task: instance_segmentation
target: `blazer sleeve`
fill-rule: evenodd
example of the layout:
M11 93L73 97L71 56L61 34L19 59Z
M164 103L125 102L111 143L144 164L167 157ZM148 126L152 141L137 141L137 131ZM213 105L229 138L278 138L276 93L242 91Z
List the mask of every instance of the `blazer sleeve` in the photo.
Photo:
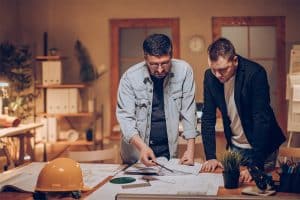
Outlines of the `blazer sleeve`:
M203 114L201 120L201 132L204 149L206 158L206 160L215 159L216 159L216 141L215 135L216 113L216 104L211 91L210 89L212 86L212 77L210 77L209 73L211 73L209 69L205 72L204 83L204 97Z

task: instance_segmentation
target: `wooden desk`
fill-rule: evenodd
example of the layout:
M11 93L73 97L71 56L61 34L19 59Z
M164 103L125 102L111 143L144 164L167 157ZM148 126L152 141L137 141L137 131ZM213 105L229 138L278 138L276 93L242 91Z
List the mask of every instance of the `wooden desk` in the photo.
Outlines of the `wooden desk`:
M284 193L280 193L280 192L273 196L265 197L257 196L241 195L242 189L250 185L254 185L254 182L247 184L242 184L239 188L235 189L226 189L222 187L219 188L217 196L185 195L179 195L145 194L118 194L116 199L121 200L128 200L128 199L132 200L139 199L148 200L163 199L174 200L200 199L276 199L280 200L291 199L300 199L300 194ZM28 193L12 192L0 192L0 199L19 199L32 200L32 194ZM82 198L89 197L90 194L100 188L113 177L108 177L104 181L98 184L92 191L86 192L82 194ZM73 199L69 197L59 198L60 199ZM97 199L101 199L100 195ZM109 198L105 200L110 200Z
M33 149L30 143L30 139L33 135L29 132L32 130L39 127L43 126L43 124L41 123L31 123L29 124L21 124L17 127L13 127L5 128L0 129L0 138L7 137L16 137L18 138L20 142L19 153L19 158L16 164L20 164L24 163L25 150L25 146L27 143L28 150L32 157L34 156ZM16 165L13 161L12 157L9 153L6 146L4 144L3 149L5 154L10 165L10 167L14 167Z

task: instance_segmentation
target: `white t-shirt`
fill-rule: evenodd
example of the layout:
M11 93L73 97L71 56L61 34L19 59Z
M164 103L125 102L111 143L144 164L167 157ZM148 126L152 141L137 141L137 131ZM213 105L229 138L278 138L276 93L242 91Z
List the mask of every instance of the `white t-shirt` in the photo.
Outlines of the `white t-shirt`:
M236 104L234 98L234 91L235 79L235 75L228 80L228 81L224 83L224 92L228 115L231 121L230 127L233 135L232 134L231 140L234 145L241 148L245 148L249 149L252 148L247 139L244 132L237 109Z

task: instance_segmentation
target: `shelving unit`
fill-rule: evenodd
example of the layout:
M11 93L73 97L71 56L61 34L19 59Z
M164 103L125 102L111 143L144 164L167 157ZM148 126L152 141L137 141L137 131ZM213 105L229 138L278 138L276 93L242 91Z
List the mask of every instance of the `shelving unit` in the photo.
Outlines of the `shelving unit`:
M290 56L290 60L289 73L287 77L286 97L288 101L288 128L287 126L288 136L287 146L286 150L291 150L294 148L299 150L300 146L294 147L292 147L292 138L294 134L300 133L300 46L295 46L291 51Z
M79 92L86 89L90 86L86 84L63 84L61 80L54 82L56 83L43 84L45 82L44 78L35 84L35 93L42 92L41 96L43 104L43 112L35 112L35 117L41 117L48 120L50 118L55 118L56 122L55 127L56 132L49 131L51 129L49 123L47 122L49 127L47 127L47 139L42 142L44 146L44 153L43 157L44 161L48 161L47 150L47 146L58 145L62 145L64 146L63 150L58 153L55 157L58 157L64 152L71 146L82 146L84 145L91 149L103 148L103 135L102 135L100 139L95 137L97 130L97 122L100 118L101 122L101 134L103 133L103 123L102 114L103 108L101 108L101 112L89 112L85 110L81 110L80 107L81 102L80 99L77 99L75 104L69 103L81 93ZM93 131L93 141L88 141L81 135L78 137L81 138L74 141L63 140L59 140L49 141L49 134L55 134L58 139L59 131L56 127L64 120L68 125L71 129L78 131L78 129L73 122L74 121L79 118L86 118L85 122L88 121L90 125L86 128L91 128ZM37 56L36 59L41 65L45 64L42 62L55 61L57 65L57 61L60 62L67 57L57 56ZM64 98L59 98L59 96L53 96L61 100L54 99L49 97L50 89L53 93L53 91L59 91L59 93L65 92L69 100L66 100L67 104L63 104ZM71 92L69 90L75 91L76 97L75 95L71 96ZM58 72L58 74L63 74L63 66L61 66L61 72ZM57 101L54 103L52 102L46 102L50 100ZM49 107L54 108L49 113ZM41 73L46 74L42 72L45 69L40 69ZM50 106L50 103L53 103L53 105ZM48 73L52 73L51 71Z

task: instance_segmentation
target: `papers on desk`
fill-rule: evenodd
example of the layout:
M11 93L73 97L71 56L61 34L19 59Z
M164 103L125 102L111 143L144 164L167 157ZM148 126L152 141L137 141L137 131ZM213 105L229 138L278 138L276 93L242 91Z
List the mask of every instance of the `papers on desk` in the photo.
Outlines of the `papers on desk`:
M109 200L114 200L116 195L120 193L131 194L148 194L163 195L172 195L217 195L218 189L219 187L224 185L222 175L221 173L217 174L211 173L200 173L197 175L171 176L155 176L155 180L150 181L151 186L143 187L129 188L123 189L122 186L127 184L113 184L109 182L105 184L101 187L88 196L87 199L92 200L98 200L99 198ZM130 177L136 178L136 182L133 184L146 183L142 175L130 175ZM115 177L126 176L122 172Z
M136 179L135 183L123 184L115 184L108 182L88 196L87 199L95 200L99 198L109 200L113 200L118 193L135 194L153 194L162 195L166 194L183 195L216 195L218 191L219 186L224 186L223 181L222 174L204 173L199 173L202 165L196 162L194 166L179 165L179 159L173 159L169 160L161 158L157 158L157 162L175 171L175 173L171 173L164 169L159 167L147 168L139 163L139 165L134 165L130 167L116 175L116 177L132 177ZM149 179L149 175L145 179L145 172L164 172L162 176L151 176ZM131 184L140 185L144 184L146 187L124 187L124 185L129 185ZM133 172L138 172L135 174L126 174L130 171ZM135 175L142 171L141 175ZM149 180L150 186L144 183L148 183Z
M197 175L201 169L202 165L201 163L195 162L193 166L191 166L179 164L180 159L173 159L167 160L167 158L163 157L158 157L157 159L157 163L158 163L173 171L174 172L171 172L159 166L147 167L143 164L141 163L137 163L131 166L125 170L126 175L127 174L138 175L158 175L167 176L186 175L190 174Z
M11 188L19 191L30 192L34 192L39 173L45 164L44 162L34 162L24 167L17 169L18 168L0 174L0 190L2 191L6 188ZM113 176L125 167L117 164L89 164L83 163L85 164L80 164L83 174L83 180L86 187L92 188L94 187L103 181L109 176Z

